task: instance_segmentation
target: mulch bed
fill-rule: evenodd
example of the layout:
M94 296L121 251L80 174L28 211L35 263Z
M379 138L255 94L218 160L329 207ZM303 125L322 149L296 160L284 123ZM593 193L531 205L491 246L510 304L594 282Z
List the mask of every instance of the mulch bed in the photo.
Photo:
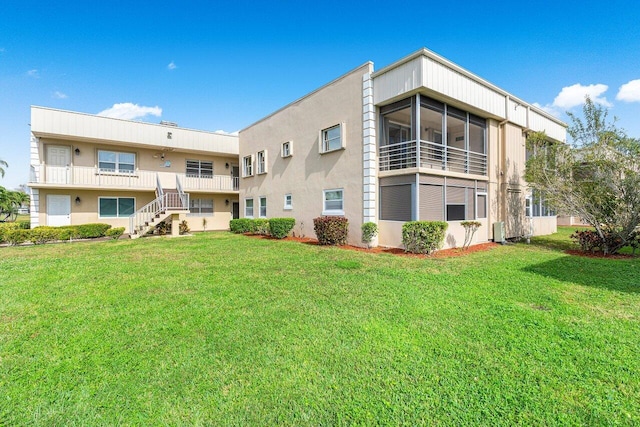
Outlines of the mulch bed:
M407 253L401 248L395 248L378 246L370 249L349 245L337 246L342 249L376 254L379 253L385 253L400 256L418 258L447 258L464 256L476 252L481 252L490 250L500 245L492 242L489 242L471 246L465 250L458 248L440 250L430 255ZM280 240L293 241L305 244L314 245L318 245L318 240L307 237L295 237L289 236ZM274 239L268 236L244 234L251 237L269 239Z
M573 249L571 250L565 250L564 252L570 255L585 257L590 258L616 259L627 259L634 258L634 256L630 254L605 254L601 252L588 252L577 249Z

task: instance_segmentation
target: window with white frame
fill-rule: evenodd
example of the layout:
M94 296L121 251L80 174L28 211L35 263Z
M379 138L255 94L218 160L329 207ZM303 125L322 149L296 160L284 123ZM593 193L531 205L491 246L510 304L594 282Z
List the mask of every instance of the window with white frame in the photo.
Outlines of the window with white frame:
M344 215L344 193L343 189L330 189L323 191L323 215Z
M243 177L253 176L253 155L248 155L250 156L245 156L243 159Z
M533 190L531 194L525 200L525 215L533 217L544 217L555 216L556 214L550 207L542 192Z
M342 131L342 126L339 124L326 129L321 131L321 153L329 152L343 148Z
M204 216L213 215L214 209L214 203L213 199L209 198L190 198L190 215L197 215Z
M187 177L206 178L213 178L213 161L191 160L186 160L186 173Z
M293 148L292 143L291 141L287 141L282 144L281 155L284 158L289 157L293 155Z
M128 173L133 173L135 170L135 153L116 152L112 151L98 150L98 165L101 172Z
M99 217L104 218L117 218L128 217L135 212L135 199L127 197L99 197Z
M254 201L252 198L249 198L245 199L245 217L249 218L253 218L254 213L253 211L254 205Z
M259 198L259 217L262 218L266 218L267 216L267 198L263 196Z
M256 161L257 165L256 164L257 170L257 174L263 174L267 172L267 168L266 164L267 158L267 154L266 150L264 150L257 153Z
M292 194L285 194L284 197L284 209L287 210L291 210L292 208Z

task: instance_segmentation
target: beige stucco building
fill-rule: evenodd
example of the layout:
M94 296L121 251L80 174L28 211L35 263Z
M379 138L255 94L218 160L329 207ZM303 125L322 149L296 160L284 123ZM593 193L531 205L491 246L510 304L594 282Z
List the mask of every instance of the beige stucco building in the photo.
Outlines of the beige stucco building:
M67 225L99 222L125 227L127 232L136 235L151 226L165 220L175 223L185 220L192 231L226 229L234 211L238 214L238 136L184 129L168 123L154 124L124 120L33 106L31 110L31 173L29 185L31 189L31 225Z
M297 224L295 233L313 237L313 218L323 215L344 215L350 222L349 244L362 245L360 227L363 222L376 222L379 227L378 245L401 246L401 229L404 222L412 220L443 220L449 223L445 246L459 247L464 239L463 220L476 220L483 224L474 237L474 244L500 238L494 234L494 223L503 223L506 238L553 233L556 228L556 218L539 197L533 197L523 179L526 155L526 134L531 131L545 131L550 140L565 142L566 124L425 48L376 72L370 61L240 131L240 191L241 217L295 217Z

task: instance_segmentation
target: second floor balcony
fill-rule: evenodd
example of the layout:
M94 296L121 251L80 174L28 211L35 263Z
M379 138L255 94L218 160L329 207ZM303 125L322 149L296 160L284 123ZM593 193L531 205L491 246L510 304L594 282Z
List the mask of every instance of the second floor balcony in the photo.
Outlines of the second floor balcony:
M418 145L415 141L406 141L387 145L379 147L379 171L387 171L419 167L444 171L487 176L487 155L471 151L426 141L420 141Z
M85 188L118 189L126 189L138 191L155 191L158 180L164 188L174 188L176 184L176 177L185 191L218 192L239 192L239 178L228 175L195 176L182 173L162 172L142 170L136 170L129 172L119 172L107 170L97 167L67 166L53 166L42 164L35 166L31 166L30 186L35 187Z

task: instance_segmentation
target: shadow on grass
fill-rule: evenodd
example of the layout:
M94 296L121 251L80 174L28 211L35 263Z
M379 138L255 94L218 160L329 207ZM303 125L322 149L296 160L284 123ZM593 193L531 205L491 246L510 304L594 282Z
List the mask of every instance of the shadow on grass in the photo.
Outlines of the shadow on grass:
M523 269L525 271L561 281L592 287L604 288L615 291L631 293L640 293L640 277L638 270L640 266L637 261L629 260L595 259L572 256L566 256L538 264L532 265Z

